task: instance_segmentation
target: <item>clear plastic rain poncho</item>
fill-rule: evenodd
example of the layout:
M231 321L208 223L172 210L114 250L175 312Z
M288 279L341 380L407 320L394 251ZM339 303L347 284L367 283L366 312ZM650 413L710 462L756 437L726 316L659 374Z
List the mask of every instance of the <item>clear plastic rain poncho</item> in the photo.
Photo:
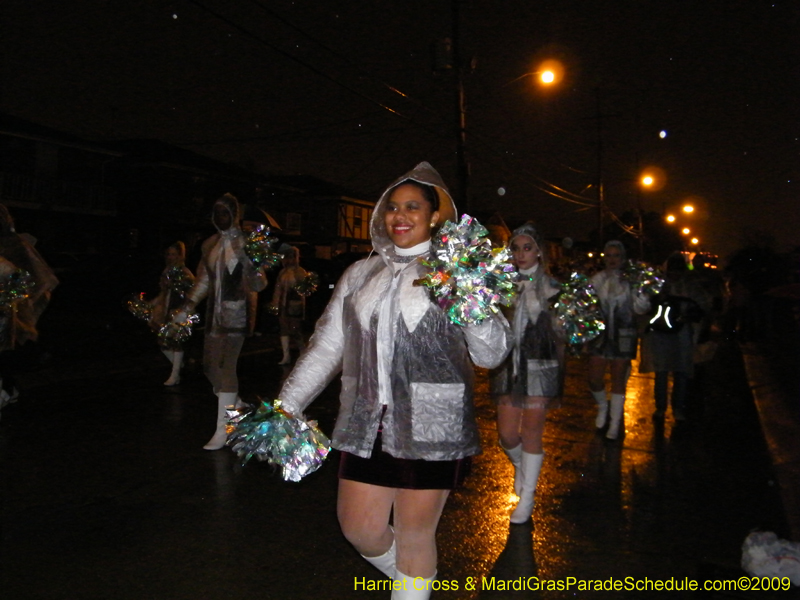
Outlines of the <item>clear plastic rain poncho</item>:
M193 274L185 265L185 247L182 242L178 242L169 248L174 248L180 253L180 258L177 264L164 267L159 282L160 293L153 299L151 321L154 325L161 326L166 323L174 311L180 309L186 301L186 295L193 287L195 279Z
M564 354L565 337L550 302L561 290L560 285L550 277L547 271L546 249L539 234L532 224L527 223L513 231L509 246L518 236L527 236L537 245L539 252L539 262L529 270L521 271L516 285L518 292L514 304L502 310L512 325L514 343L512 351L501 367L491 372L490 387L493 396L509 397L510 404L518 408L538 408L540 403L529 403L527 398L534 397L552 398L560 396L563 384Z
M258 293L266 287L267 279L263 269L255 267L244 251L245 236L239 227L240 217L238 200L233 196L226 194L215 202L215 206L222 205L230 213L232 225L226 230L220 230L203 243L201 260L194 287L186 296L195 305L207 297L206 324L206 334L214 336L229 334L245 335L251 331L254 325Z
M456 217L455 206L438 173L427 163L422 163L387 188L376 205L371 222L371 235L376 254L353 265L343 274L306 350L279 393L284 409L298 416L341 370L341 406L332 437L332 447L369 458L382 421L382 449L397 458L440 460L453 460L481 452L473 405L473 363L483 367L494 367L502 361L509 350L510 330L504 317L498 313L478 325L463 327L452 323L440 308L431 302L428 290L412 283L425 274L425 267L416 259L403 265L386 231L384 219L389 192L398 184L409 179L435 186L440 202L440 224Z
M603 269L589 278L599 297L605 322L605 329L601 335L590 343L591 353L610 359L634 359L637 351L637 334L636 315L646 314L650 307L649 298L645 295L636 293L630 283L623 278L620 270ZM624 261L625 249L621 242L613 240L606 243L604 250L614 247L619 248Z
M4 335L3 349L9 349L30 340L35 342L38 338L37 321L49 303L51 293L59 282L52 270L29 241L30 237L25 234L20 235L15 232L13 219L5 206L0 203L0 255L17 269L21 269L29 274L33 282L33 286L30 296L16 304L13 314L13 332L9 329L9 335Z

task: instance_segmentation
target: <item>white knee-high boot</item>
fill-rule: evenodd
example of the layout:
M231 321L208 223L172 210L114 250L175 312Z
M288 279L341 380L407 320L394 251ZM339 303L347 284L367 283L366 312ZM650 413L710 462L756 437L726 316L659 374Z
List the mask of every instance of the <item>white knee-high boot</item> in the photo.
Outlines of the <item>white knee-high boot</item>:
M514 491L518 496L521 494L523 477L522 474L521 464L523 452L521 443L513 448L506 448L501 442L499 447L504 451L514 468Z
M393 539L391 546L384 554L374 557L368 557L364 555L361 555L365 560L374 566L392 580L396 578L396 541Z
M282 348L283 356L282 360L277 364L281 365L287 365L291 363L290 344L290 336L280 336L280 339Z
M172 354L172 371L170 376L164 384L166 386L172 386L180 384L180 373L183 363L184 351L174 351Z
M237 392L220 392L218 395L216 430L214 434L207 444L203 448L207 450L218 450L225 446L227 439L227 422L226 413L227 407L233 407L237 399Z
M530 520L533 512L535 501L535 493L542 464L543 463L544 453L534 454L523 452L522 457L522 464L523 480L521 493L519 494L520 499L510 518L510 523L520 524L525 523Z
M607 418L609 407L605 389L600 391L590 391L596 402L598 410L595 423L596 428L600 429L605 426Z
M396 573L396 587L393 587L391 598L393 600L427 600L430 596L431 592L430 585L435 578L428 579L420 577L412 577L404 574L398 570Z
M618 438L620 429L623 419L625 395L623 394L611 394L610 411L610 416L609 427L605 437L608 439L614 440Z

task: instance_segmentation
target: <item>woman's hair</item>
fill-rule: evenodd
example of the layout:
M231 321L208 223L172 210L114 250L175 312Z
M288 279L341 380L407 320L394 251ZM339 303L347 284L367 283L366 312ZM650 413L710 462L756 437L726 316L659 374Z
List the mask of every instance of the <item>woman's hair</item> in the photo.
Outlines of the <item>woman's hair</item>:
M547 254L547 250L541 235L537 229L533 222L529 221L521 226L516 228L512 233L508 243L509 248L515 238L519 236L526 236L532 239L538 248L539 252L539 261L541 268L544 272L549 272L549 258Z
M167 247L166 250L173 249L177 251L180 256L181 261L185 261L186 255L186 247L183 241L177 241Z
M539 267L533 280L537 296L544 297L545 285L551 278L551 274L549 268L549 260L545 243L541 235L533 222L529 221L524 224L513 231L508 243L509 248L515 238L521 236L526 236L532 239L538 248L538 255Z
M439 210L439 197L436 189L434 186L428 185L412 179L405 179L393 187L387 197L390 198L396 189L404 185L410 185L420 190L425 198L431 206L431 213L435 212Z
M615 240L610 240L604 244L604 252L613 247L619 249L621 254L621 259L624 261L627 257L626 249L622 242Z

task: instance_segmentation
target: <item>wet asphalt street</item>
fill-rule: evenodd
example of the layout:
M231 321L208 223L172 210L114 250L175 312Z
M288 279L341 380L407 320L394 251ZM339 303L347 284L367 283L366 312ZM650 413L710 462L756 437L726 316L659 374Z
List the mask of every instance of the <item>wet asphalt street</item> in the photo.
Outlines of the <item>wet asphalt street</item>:
M345 541L336 523L336 452L322 469L299 483L286 483L264 463L253 463L241 468L231 450L210 452L200 449L213 432L215 400L197 362L189 363L180 386L164 388L170 367L150 336L138 323L118 319L101 326L79 325L67 343L51 335L48 359L24 376L20 401L3 409L0 424L3 496L0 598L11 600L168 600L389 598L389 593L353 589L356 579L377 580L380 576ZM479 372L478 412L484 447L464 488L450 495L439 529L439 579L459 588L434 594L434 598L539 598L626 597L791 598L798 592L750 593L503 591L484 589L482 579L513 580L535 576L541 580L592 579L733 579L740 576L741 544L749 531L758 527L791 537L737 345L725 343L699 382L689 421L676 426L669 414L662 428L651 420L653 377L634 374L629 387L623 441L611 444L593 430L594 408L585 383L585 365L580 358L570 359L563 407L551 413L545 434L546 457L539 484L533 525L509 527L512 470L497 446L493 407L486 396L486 372ZM277 338L268 335L248 340L239 368L244 399L273 398L286 371L278 365ZM333 385L307 411L329 433L337 410L337 385ZM200 338L188 350L190 358L199 359Z

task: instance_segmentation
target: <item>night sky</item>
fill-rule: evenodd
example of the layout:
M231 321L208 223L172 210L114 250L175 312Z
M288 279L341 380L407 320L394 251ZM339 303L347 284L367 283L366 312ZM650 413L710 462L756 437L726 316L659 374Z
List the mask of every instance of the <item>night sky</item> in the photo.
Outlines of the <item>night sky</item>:
M706 249L725 255L739 245L746 235L760 232L774 235L780 250L799 243L800 149L800 3L795 0L607 0L466 0L461 3L461 49L466 64L467 140L473 208L499 210L511 225L533 218L548 236L585 237L597 222L593 188L597 173L599 113L608 206L618 215L637 206L635 178L646 166L657 166L667 176L663 188L642 194L645 210L669 210L690 198L700 209L691 223ZM455 186L455 104L452 73L432 71L431 46L452 34L452 2L443 0L346 1L342 0L151 0L144 2L2 0L0 111L95 140L155 138L269 174L305 173L348 187L374 200L387 183L422 159L430 161ZM543 58L558 58L566 68L563 81L547 90L536 87L529 75Z

